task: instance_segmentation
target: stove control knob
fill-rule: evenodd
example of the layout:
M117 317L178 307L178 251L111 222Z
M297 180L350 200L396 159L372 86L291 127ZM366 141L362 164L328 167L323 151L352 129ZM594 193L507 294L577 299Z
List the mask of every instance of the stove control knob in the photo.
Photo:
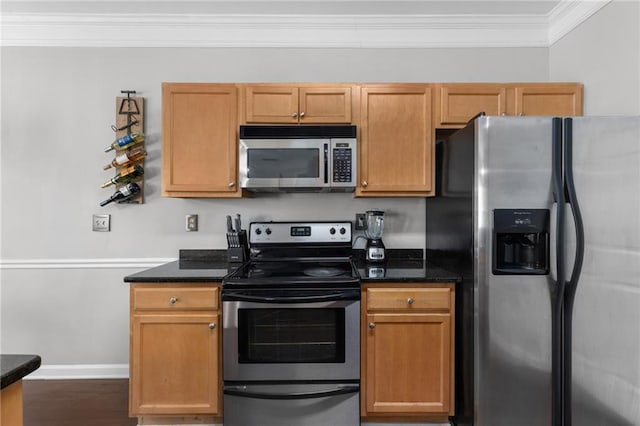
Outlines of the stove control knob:
M272 231L271 232L270 228L266 228L265 232L267 235L271 235Z
M343 235L346 233L346 229L343 227L341 228L340 229L340 234Z
M332 227L329 231L331 235L334 235L336 233L336 229Z
M257 235L261 235L262 234L262 230L260 228L256 228L255 232Z

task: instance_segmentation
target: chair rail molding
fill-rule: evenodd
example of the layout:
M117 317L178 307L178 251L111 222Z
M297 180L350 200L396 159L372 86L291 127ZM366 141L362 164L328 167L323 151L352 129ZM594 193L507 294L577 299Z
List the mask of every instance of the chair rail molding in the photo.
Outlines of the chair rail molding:
M106 258L102 259L0 259L0 269L92 269L113 268L117 269L136 268L152 268L173 261L177 260L177 258Z

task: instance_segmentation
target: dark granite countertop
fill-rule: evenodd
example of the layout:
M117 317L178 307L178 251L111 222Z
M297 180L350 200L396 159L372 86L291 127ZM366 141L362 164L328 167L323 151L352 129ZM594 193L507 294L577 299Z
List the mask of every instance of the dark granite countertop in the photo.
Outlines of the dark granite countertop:
M438 283L447 282L456 282L460 280L460 275L441 268L423 259L423 251L419 249L408 249L404 250L387 250L388 260L383 264L367 264L364 259L364 250L353 250L353 257L363 283L388 282ZM221 281L226 275L234 270L236 265L226 263L226 250L181 250L179 260L148 269L125 277L123 281L132 283L193 282L212 282Z
M362 283L390 282L407 283L434 283L457 282L461 279L460 275L439 267L436 265L423 259L423 251L420 249L407 249L395 250L391 249L386 251L387 257L387 261L382 264L368 264L365 260L363 251L354 250L354 258Z
M16 382L39 368L41 364L41 357L37 355L14 355L4 355L0 355L0 367L1 371L0 384L0 389L3 389Z
M234 270L236 266L232 264L228 264L226 258L226 250L180 250L178 260L171 262L124 277L124 282L139 283L186 282L210 282L221 281L223 277Z

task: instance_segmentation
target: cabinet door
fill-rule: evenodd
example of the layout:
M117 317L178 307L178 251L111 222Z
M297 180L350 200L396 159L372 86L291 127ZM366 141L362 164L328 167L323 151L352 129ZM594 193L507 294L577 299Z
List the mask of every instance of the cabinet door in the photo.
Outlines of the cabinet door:
M351 123L351 87L302 87L299 91L299 109L300 123Z
M515 115L540 116L578 116L582 115L582 85L576 84L538 84L536 85L517 87L515 89Z
M189 415L202 414L215 415L220 413L220 406L219 336L220 314L184 314L150 315L145 314L132 316L130 391L130 417L149 414L164 415Z
M395 85L382 87L366 86L361 89L361 143L359 160L360 177L356 195L361 196L424 196L433 194L433 135L434 131L431 120L431 89L423 85L407 86Z
M163 88L163 101L162 192L164 196L187 197L239 197L241 193L237 184L237 130L238 126L237 89L234 85L164 83Z
M294 86L245 86L245 119L247 123L298 123L298 88Z
M502 115L506 114L506 104L507 90L504 85L494 84L454 84L439 86L439 100L436 127L460 127L465 125L473 117L482 111L487 115Z
M367 314L367 318L365 387L366 397L365 405L367 414L445 414L449 413L451 394L450 384L451 374L451 314Z

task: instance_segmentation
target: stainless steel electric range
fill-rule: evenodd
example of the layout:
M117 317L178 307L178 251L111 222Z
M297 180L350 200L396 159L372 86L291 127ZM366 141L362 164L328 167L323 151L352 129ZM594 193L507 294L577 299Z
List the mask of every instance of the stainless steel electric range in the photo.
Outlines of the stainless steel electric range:
M351 222L253 222L249 227L250 260L223 280L223 334L224 426L294 426L359 425L360 355L359 323L360 319L360 277L350 257L352 237Z

